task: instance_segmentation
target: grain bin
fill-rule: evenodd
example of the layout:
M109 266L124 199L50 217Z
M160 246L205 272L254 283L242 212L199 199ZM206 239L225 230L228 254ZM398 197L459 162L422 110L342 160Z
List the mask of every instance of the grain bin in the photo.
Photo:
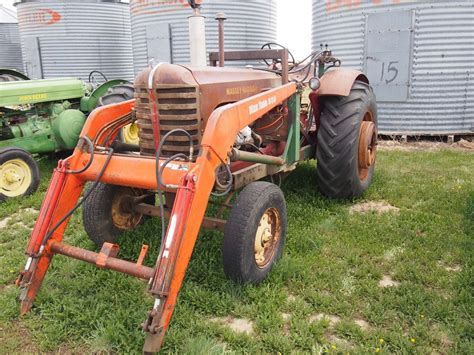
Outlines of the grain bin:
M21 54L20 38L19 36L17 19L15 11L6 8L0 5L0 68L13 69L23 72L23 66Z
M130 0L135 73L137 73L148 65L149 60L163 61L173 63L190 63L189 46L188 17L192 15L192 11L185 0ZM216 14L222 12L228 17L225 23L225 51L259 49L264 43L276 41L276 0L250 0L245 2L224 0L204 0L202 6L202 13L206 18L206 39L208 52L213 51L218 51L218 25L214 19Z
M379 130L381 134L406 135L457 135L474 134L474 1L402 1L398 0L368 1L323 1L313 0L312 44L314 49L319 48L320 43L329 44L334 54L342 59L343 65L363 70L367 73L376 93L379 107Z
M55 1L33 0L16 2L23 57L26 71L34 78L76 77L86 81L91 70L98 70L105 74L109 79L114 78L133 79L133 61L129 9L129 4L121 1L81 0Z

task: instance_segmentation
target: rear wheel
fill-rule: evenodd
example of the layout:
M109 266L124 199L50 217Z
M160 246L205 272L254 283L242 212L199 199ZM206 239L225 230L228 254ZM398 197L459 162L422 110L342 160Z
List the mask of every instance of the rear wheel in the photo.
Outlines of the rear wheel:
M37 164L31 154L22 149L14 147L0 149L0 202L10 198L30 195L36 191L39 185L40 179L39 169Z
M260 181L249 184L242 190L230 212L225 228L223 246L223 261L225 274L231 279L240 283L252 283L257 284L264 280L276 261L281 255L285 240L286 226L287 221L285 200L282 192L279 187L271 183Z
M132 210L130 203L130 198L141 196L146 194L145 190L138 189L114 185L99 183L84 203L83 208L83 225L89 237L97 246L101 247L104 242L115 243L119 236L128 230L132 230L139 226L144 220L145 216ZM146 198L145 203L154 204L154 195Z
M129 84L120 84L109 88L107 92L98 100L98 106L102 106L125 101L133 99L134 95L134 89L133 85ZM136 123L132 123L124 127L123 127L119 134L120 140L125 143L138 145L139 141L139 137L138 133L139 131L138 127Z
M23 74L15 70L4 69L0 69L0 82L9 82L16 81L29 80L29 78Z
M318 142L316 154L317 162L317 179L319 188L322 194L331 198L351 198L360 196L370 185L375 168L377 137L377 111L375 97L371 88L368 84L356 80L348 97L328 97L324 99L321 117L321 124L318 130Z

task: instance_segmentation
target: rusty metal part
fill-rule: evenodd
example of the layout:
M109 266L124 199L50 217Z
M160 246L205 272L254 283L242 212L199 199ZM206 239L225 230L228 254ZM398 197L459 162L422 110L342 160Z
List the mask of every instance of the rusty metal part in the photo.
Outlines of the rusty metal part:
M348 96L353 85L356 80L362 81L369 84L368 78L361 72L357 70L351 69L341 68L337 68L339 69L332 70L323 75L320 79L321 85L318 91L318 96L325 96L329 95L334 96Z
M60 254L76 259L97 265L105 269L109 269L121 272L131 276L137 277L148 281L153 275L155 269L148 267L131 262L119 259L112 256L107 257L107 252L103 248L101 251L102 255L94 252L57 242L53 241L50 246L53 253ZM110 250L110 246L106 246L106 250ZM103 243L107 245L111 243Z
M244 151L233 148L229 155L231 161L241 161L261 163L275 165L284 165L286 161L280 157L273 156L269 155L265 155L260 153L256 153Z
M218 230L223 232L227 221L219 218L208 217L204 217L203 221L201 226L206 229ZM142 214L157 217L161 217L161 212L160 207L156 206L152 206L147 204L138 204L133 207L134 211L138 212ZM164 209L166 219L169 219L172 211L168 208Z
M359 135L358 158L358 165L359 177L361 180L365 180L369 174L369 170L375 162L376 158L377 135L377 131L375 123L373 121L373 115L369 110L365 115L360 127Z
M149 247L148 245L142 245L142 247L138 258L136 264L141 266L142 265L148 251Z
M219 203L220 207L216 215L218 219L222 218L224 211L228 208L232 208L232 206L230 203L235 193L235 191L231 191L227 196L223 203ZM209 201L210 203L212 202L210 201Z
M135 189L128 187L120 187L115 194L112 200L111 211L111 215L112 221L115 227L122 230L131 230L138 226L142 220L142 215L131 210L129 205L130 197L134 197L141 196L143 191L139 191Z
M284 86L284 84L288 83L289 72L288 53L288 49L276 49L245 51L237 51L225 52L225 57L227 61L235 61L256 60L273 59L281 61L282 68L281 77L281 82ZM209 55L211 66L216 66L219 59L219 52L211 52Z
M254 256L256 264L260 268L265 268L272 260L278 248L278 245L281 234L281 223L279 211L275 208L268 208L264 213L261 218L256 232L254 244Z
M183 128L191 135L193 142L194 150L198 153L201 134L201 118L199 108L199 95L197 87L193 86L182 86L156 85L154 98L158 113L160 136L163 136L170 131L176 128ZM142 155L155 155L156 149L155 139L153 131L153 125L150 113L152 107L150 104L151 99L146 88L137 84L135 90L137 119L137 124L139 128L139 139L140 151ZM188 137L183 134L177 134L169 137L163 146L162 153L164 157L171 156L175 154L189 151Z
M182 88L196 88L197 93L188 98L185 92L177 91L178 96L171 96L172 99L182 99L197 98L198 114L201 120L200 130L203 131L207 124L207 120L215 109L223 105L244 99L281 85L281 77L273 73L248 69L228 68L201 67L197 68L186 66L163 63L153 72L153 90L165 89L171 90ZM148 91L149 77L152 69L147 68L135 78L136 98L141 100L137 109L137 119L149 119L153 107ZM178 103L186 104L185 100L174 103L176 110L183 109ZM161 95L162 99L168 99L166 91L164 90ZM146 133L151 134L149 125ZM204 96L207 100L198 100ZM153 154L149 150L147 154ZM185 112L180 111L184 116Z
M102 245L102 247L99 253L96 261L96 265L101 268L105 268L106 262L109 257L115 258L118 254L119 250L119 245L106 242Z
M224 37L224 22L227 18L224 13L219 13L217 14L216 14L215 18L218 22L218 30L219 50L219 67L224 67L225 59Z

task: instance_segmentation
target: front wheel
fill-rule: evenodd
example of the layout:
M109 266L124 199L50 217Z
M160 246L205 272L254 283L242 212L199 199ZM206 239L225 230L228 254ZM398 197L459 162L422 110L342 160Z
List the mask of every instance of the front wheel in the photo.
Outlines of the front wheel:
M237 282L258 284L266 277L281 254L285 240L286 226L287 221L285 200L282 192L279 187L271 183L260 181L249 184L242 190L230 212L224 232L223 253L224 272L229 278Z
M95 189L90 194L83 206L83 224L89 239L93 241L98 247L102 246L104 242L115 243L119 236L128 230L132 230L138 227L144 220L145 216L132 210L130 206L130 199L140 196L145 195L146 191L129 187L99 183ZM154 196L148 196L143 202L154 205Z
M316 152L317 164L317 180L320 192L324 195L331 198L352 198L360 196L370 185L375 168L377 137L377 110L375 96L370 86L364 82L356 81L347 97L332 96L324 98L321 116L321 124L318 130L318 143Z
M22 149L14 147L10 147L6 148L0 149L0 201L4 201L9 198L24 196L30 195L36 191L39 185L40 177L38 165L30 153Z

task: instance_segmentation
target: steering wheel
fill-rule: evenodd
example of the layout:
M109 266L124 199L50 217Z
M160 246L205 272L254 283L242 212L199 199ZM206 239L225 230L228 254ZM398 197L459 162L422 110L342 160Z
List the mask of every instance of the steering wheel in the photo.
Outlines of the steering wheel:
M287 49L284 46L277 43L271 42L264 44L261 48L262 50L266 48L271 49L275 49L272 47L278 47L282 49ZM288 50L289 62L290 63L294 65L296 62L294 57L292 53ZM268 61L264 59L264 61L267 66L270 66L274 63L269 63Z
M93 86L98 86L108 81L107 77L101 72L96 70L94 70L89 73L88 80ZM101 77L102 81L97 80Z

